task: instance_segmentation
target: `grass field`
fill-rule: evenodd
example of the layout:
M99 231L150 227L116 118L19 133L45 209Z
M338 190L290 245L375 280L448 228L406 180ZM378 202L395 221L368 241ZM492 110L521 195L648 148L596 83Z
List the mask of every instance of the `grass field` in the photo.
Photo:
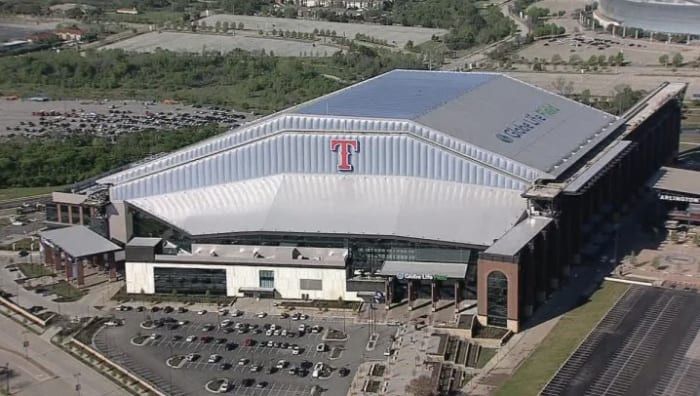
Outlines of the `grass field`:
M18 265L20 271L27 277L37 277L49 275L54 274L51 270L45 266L41 264L33 263L23 263Z
M497 349L493 348L481 348L477 362L477 368L483 368L485 364L493 358L497 351Z
M39 187L17 188L0 189L0 201L5 200L30 196L37 195L45 194L60 190L63 186L51 186L49 187Z
M64 281L59 282L46 287L51 293L55 293L58 297L55 301L60 302L69 302L76 301L83 297L86 293L76 288L70 284Z
M591 297L590 301L565 314L550 333L533 353L495 394L499 396L522 396L537 395L544 386L579 345L624 292L628 289L628 285L612 282L605 282Z

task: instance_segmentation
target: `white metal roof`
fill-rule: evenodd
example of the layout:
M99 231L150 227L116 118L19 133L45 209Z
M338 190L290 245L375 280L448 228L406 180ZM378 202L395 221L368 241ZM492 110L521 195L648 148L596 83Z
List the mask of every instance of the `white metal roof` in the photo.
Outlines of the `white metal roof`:
M87 226L70 226L72 227L61 228L40 232L39 234L41 238L55 245L74 258L80 258L97 254L120 251L122 248L107 239L92 231Z
M529 183L541 177L555 178L621 125L619 118L500 74L395 70L251 123L184 148L162 157L101 178L98 183L119 186L130 184L129 191L113 191L127 199L137 196L152 195L148 186L136 185L140 181L147 185L160 184L161 180L145 178L166 173L178 173L178 182L185 184L189 174L198 174L207 160L213 163L224 153L260 146L259 142L283 133L292 133L295 141L304 141L315 133L386 135L406 133L448 151L452 151L510 176L518 183L522 181ZM314 147L319 153L327 151L327 145L319 145Z
M267 232L339 234L403 237L484 246L490 245L521 219L527 204L518 191L410 177L335 175L284 174L185 191L128 200L129 204L141 209L192 235Z
M654 177L649 184L655 189L694 195L700 195L700 172L687 169L667 167L662 167Z

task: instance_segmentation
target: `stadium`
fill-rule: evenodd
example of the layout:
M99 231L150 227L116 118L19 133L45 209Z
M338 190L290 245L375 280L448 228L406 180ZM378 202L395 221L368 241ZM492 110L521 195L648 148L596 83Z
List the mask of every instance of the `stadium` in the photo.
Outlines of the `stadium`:
M601 25L606 28L611 25L616 27L631 28L636 28L651 32L691 35L700 35L700 2L693 0L600 0L594 16Z
M108 191L108 199L100 201L108 239L126 247L125 276L128 293L248 296L285 299L367 301L385 304L388 309L412 309L417 301L453 302L457 312L465 301L477 301L479 322L517 330L552 291L564 285L572 266L594 253L629 198L677 151L680 128L680 108L686 85L664 83L620 118L499 74L395 70L267 117L180 150L101 177L85 192ZM76 263L64 248L80 238L67 238L56 243L41 239L45 256ZM78 212L73 206L54 202L58 213ZM99 248L91 261L104 262Z

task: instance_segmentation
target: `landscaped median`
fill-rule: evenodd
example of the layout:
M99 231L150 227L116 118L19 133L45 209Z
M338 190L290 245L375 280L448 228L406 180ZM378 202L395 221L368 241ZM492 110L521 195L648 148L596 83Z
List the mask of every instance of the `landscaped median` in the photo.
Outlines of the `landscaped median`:
M567 359L629 287L628 285L615 282L604 282L598 290L591 296L589 301L564 315L545 338L540 345L496 393L497 396L524 396L537 395L559 368Z

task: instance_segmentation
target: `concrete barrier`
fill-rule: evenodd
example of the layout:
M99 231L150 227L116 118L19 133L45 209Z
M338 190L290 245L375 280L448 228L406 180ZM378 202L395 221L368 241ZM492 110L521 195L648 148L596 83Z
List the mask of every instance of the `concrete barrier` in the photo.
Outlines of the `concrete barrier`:
M72 339L68 342L74 344L84 350L98 359L121 373L126 376L139 383L143 387L154 394L158 396L168 396L167 394L162 392L150 384L121 366L115 363L105 356L91 347L75 339Z
M0 297L0 304L6 307L24 317L43 328L45 328L48 321L43 320L35 315L25 310L25 309L11 301L3 297Z
M646 286L652 286L654 285L650 282L646 282L630 280L623 279L611 277L605 277L604 280L609 281L628 284Z

